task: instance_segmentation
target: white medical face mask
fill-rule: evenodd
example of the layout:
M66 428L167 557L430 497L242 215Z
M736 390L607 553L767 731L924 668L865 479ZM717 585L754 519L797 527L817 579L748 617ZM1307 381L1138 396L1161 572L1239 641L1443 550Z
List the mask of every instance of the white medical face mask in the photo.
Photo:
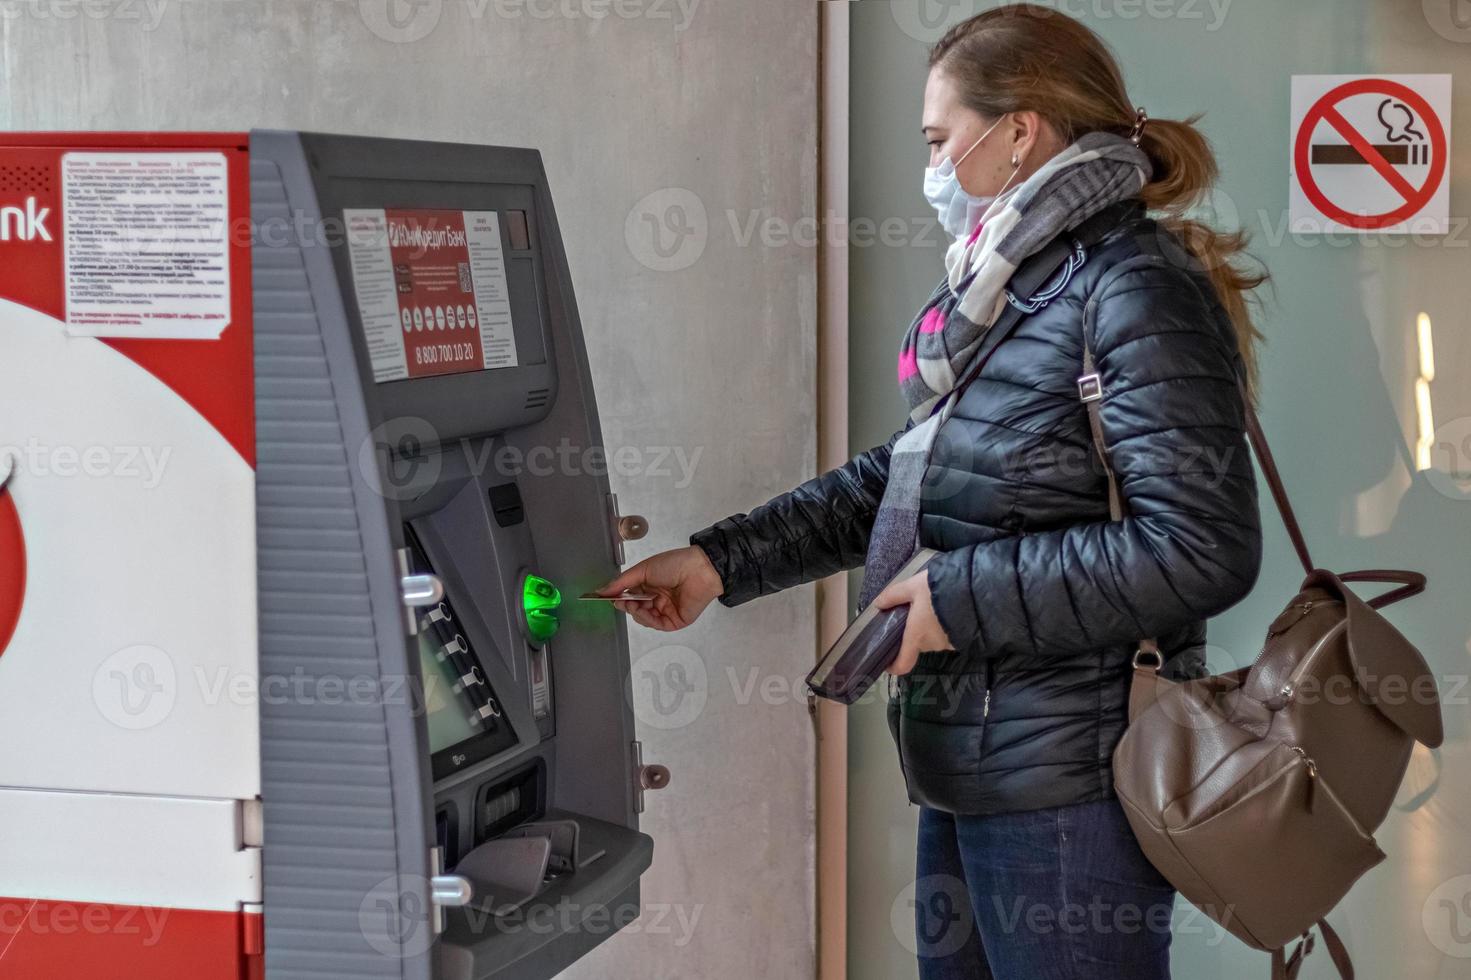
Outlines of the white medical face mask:
M961 185L955 169L1003 120L1003 116L975 141L956 162L946 156L937 167L926 167L924 182L924 192L927 200L936 211L942 226L951 237L957 239L970 232L987 209L999 198L1000 194L980 197L969 194Z

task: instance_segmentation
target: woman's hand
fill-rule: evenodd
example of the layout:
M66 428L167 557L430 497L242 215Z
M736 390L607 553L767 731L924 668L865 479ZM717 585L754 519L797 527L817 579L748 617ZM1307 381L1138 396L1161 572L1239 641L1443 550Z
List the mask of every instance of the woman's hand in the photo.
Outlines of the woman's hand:
M612 604L646 627L663 631L674 631L691 625L710 602L724 593L724 586L717 571L703 550L696 545L662 552L642 560L596 591L601 595L614 595L625 590L654 595L653 600L618 600Z
M956 650L933 611L928 581L928 568L909 578L890 584L874 598L873 603L880 610L907 603L910 607L907 617L899 654L886 670L897 677L912 672L922 651Z

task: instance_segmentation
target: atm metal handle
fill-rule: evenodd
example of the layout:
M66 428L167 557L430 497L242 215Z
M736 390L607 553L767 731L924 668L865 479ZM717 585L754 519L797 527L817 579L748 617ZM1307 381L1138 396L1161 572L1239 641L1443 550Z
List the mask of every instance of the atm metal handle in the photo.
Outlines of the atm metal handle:
M445 930L444 908L463 907L473 899L473 886L465 877L444 872L444 852L438 845L430 849L430 868L431 874L429 884L433 932L436 936Z
M399 569L402 599L406 612L407 631L409 635L416 635L418 631L417 609L437 605L444 597L444 588L441 580L434 574L412 573L408 548L399 548L397 554Z
M436 605L443 599L444 591L441 581L433 574L415 574L404 576L401 581L404 602L407 607L418 608Z

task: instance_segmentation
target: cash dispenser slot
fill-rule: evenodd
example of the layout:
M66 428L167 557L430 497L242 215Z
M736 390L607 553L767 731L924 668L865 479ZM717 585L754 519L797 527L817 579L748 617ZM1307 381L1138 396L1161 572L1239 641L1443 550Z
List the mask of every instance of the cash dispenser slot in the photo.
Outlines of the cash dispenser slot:
M463 907L446 909L446 929L435 949L436 975L445 980L477 980L521 977L516 964L534 958L546 963L568 963L638 916L639 905L620 901L630 875L637 876L652 860L652 841L634 830L584 815L549 808L542 818L516 825L464 855L451 872L468 884L470 899Z
M560 818L531 821L511 827L500 836L477 847L455 866L454 873L470 882L472 900L478 907L498 916L507 916L543 892L551 883L585 869L607 853L605 848L587 849L582 846L581 823L577 817L565 816Z

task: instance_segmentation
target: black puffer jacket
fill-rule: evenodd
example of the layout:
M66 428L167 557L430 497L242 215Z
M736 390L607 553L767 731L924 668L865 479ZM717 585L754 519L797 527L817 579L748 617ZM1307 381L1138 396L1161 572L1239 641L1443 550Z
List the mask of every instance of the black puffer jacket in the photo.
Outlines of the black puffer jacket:
M966 390L936 438L920 518L920 543L944 553L929 565L933 609L957 651L925 651L888 707L911 801L951 812L980 814L1026 810L1111 797L1111 754L1124 728L1131 658L1141 637L1157 637L1171 676L1198 676L1204 669L1205 620L1243 599L1257 579L1262 554L1257 488L1244 433L1244 408L1232 373L1242 370L1233 328L1205 276L1172 237L1130 200L1095 217L1086 261L1055 300L1020 323ZM726 588L719 601L727 607L862 564L887 475L889 454L902 429L887 442L743 515L733 515L689 537L709 555ZM1105 439L1129 516L1110 522L1105 476L1093 450L1085 407L1078 395L1085 324L1105 393L1100 410Z

